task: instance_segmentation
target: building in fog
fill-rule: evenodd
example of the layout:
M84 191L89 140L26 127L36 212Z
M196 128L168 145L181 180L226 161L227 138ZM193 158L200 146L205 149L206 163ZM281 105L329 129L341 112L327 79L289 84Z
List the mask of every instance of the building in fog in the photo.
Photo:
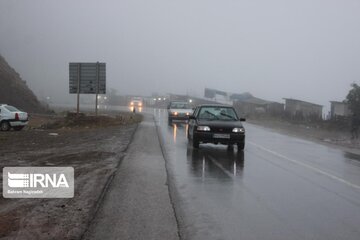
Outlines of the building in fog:
M290 118L295 119L300 119L298 120L305 119L310 119L314 120L318 119L322 119L322 112L323 106L321 105L308 102L300 100L288 98L284 98L285 102L285 112Z
M331 119L333 119L339 117L345 117L350 115L351 113L347 103L336 101L331 101L331 106L330 115Z
M251 97L243 99L240 99L234 100L233 104L238 113L242 115L264 114L273 115L273 116L278 115L278 116L283 114L284 110L284 104L265 100L251 96Z

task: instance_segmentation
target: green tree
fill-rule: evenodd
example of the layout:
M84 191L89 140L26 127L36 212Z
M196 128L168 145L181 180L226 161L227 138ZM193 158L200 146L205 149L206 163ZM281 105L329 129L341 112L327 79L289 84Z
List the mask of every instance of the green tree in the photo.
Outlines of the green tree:
M346 100L349 105L349 109L358 116L360 116L360 87L358 84L354 83L352 84L351 85L352 89L349 92L346 98Z

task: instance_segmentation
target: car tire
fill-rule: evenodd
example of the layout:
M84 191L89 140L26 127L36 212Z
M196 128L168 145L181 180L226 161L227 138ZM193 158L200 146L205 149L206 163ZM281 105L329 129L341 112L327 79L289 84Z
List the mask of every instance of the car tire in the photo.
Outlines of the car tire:
M197 140L193 140L193 148L198 149L199 147L199 141Z
M238 149L239 151L243 151L245 147L245 142L239 142L237 143Z
M16 131L21 131L24 127L25 126L17 126L12 128Z
M0 127L1 131L9 131L11 128L10 123L7 121L3 121L2 123L1 121Z
M192 142L193 148L194 148L198 149L199 147L199 141L195 136L195 134L193 134Z

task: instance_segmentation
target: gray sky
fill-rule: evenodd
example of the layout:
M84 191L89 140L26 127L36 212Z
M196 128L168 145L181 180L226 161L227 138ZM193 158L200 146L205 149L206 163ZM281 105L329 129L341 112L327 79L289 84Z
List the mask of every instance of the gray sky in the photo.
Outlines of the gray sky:
M342 100L346 95L352 82L360 82L360 0L354 0L217 0L105 0L101 1L87 0L78 1L72 0L0 0L0 52L38 94L53 95L57 100L68 96L68 63L75 61L101 61L107 63L108 88L117 88L121 93L140 94L149 94L156 92L195 93L202 96L204 87L216 88L232 92L249 92L258 97L281 102L283 97L292 97L327 105L329 100Z

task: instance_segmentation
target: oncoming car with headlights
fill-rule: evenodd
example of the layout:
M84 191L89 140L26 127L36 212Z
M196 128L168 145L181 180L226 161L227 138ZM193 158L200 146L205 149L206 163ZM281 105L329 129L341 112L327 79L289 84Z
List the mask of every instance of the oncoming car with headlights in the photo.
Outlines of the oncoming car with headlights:
M183 121L187 121L189 118L189 117L193 112L192 108L190 106L187 102L173 101L168 105L168 123L171 124L175 120Z
M143 106L143 102L142 98L138 97L133 97L132 99L131 97L130 106L131 107L141 107Z
M235 144L238 146L238 150L243 150L245 146L245 130L241 122L246 120L238 117L234 108L230 106L224 105L200 105L195 109L193 114L189 118L188 137L192 144L194 148L199 148L199 144L202 143L225 144L230 146Z

